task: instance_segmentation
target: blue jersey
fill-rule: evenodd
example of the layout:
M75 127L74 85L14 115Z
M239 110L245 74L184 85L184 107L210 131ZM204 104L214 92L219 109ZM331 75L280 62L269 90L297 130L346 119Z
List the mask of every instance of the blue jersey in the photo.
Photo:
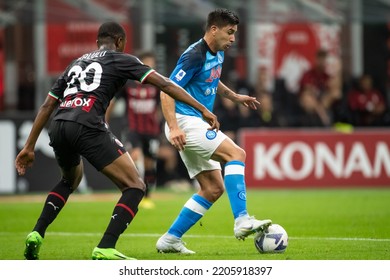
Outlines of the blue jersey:
M224 52L220 51L216 53L212 52L204 40L200 39L199 41L189 46L179 59L176 66L171 75L170 79L189 92L191 96L206 107L209 111L213 110L216 95L222 69L222 64L224 60ZM176 112L185 115L196 116L201 117L201 113L192 107L182 102L176 101Z

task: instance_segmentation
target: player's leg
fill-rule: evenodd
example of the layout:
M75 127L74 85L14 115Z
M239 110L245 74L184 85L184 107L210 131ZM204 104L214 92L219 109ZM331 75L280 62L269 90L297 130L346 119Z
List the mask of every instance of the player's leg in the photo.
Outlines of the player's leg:
M257 220L249 216L247 211L246 194L245 171L245 160L246 156L245 151L235 144L230 138L226 138L215 151L212 158L220 162L225 162L224 173L224 182L235 221L234 232L237 239L244 239L251 234L263 230L271 224L271 220Z
M141 147L134 147L128 151L138 171L139 176L143 179L145 174L144 157Z
M70 194L78 187L83 175L83 164L79 154L72 152L72 148L64 140L62 132L64 128L64 122L53 122L50 129L49 133L51 141L49 145L53 146L57 162L61 168L62 173L62 177L55 187L48 194L41 213L32 231L26 238L26 245L24 254L26 259L39 259L39 251L42 244L45 233L48 227L56 218L66 203ZM74 127L70 128L72 134L76 134L78 130Z
M219 134L215 132L209 134L207 129L208 125L199 118L187 117L181 117L177 119L181 128L186 134L186 148L179 153L186 167L190 177L198 179L201 188L199 192L195 194L186 202L181 211L166 233L157 242L156 247L158 252L176 252L190 254L195 253L185 247L181 239L184 233L188 231L205 213L212 205L212 204L223 192L223 186L221 174L221 168L218 162L209 159L213 152L223 140L225 137L224 133ZM168 127L165 125L165 134L169 140L169 134Z
M106 132L93 130L90 130L86 135L84 146L89 148L81 154L98 170L108 177L118 187L122 194L114 208L107 227L100 241L97 246L93 251L92 256L93 259L132 259L117 251L115 248L120 235L124 232L135 216L138 210L138 205L144 195L145 185L139 174L133 161L121 142L110 131Z
M135 216L138 210L138 206L144 194L145 186L137 171L135 166L128 153L125 153L104 168L101 172L113 181L118 187L121 190L122 194L113 210L110 221L99 243L93 252L92 259L105 259L109 260L118 259L132 259L118 252L115 248L120 235L125 231Z
M223 194L224 188L220 169L213 170L207 170L200 173L196 176L200 186L200 190L195 194L186 202L181 211L166 233L159 239L156 245L158 252L164 253L168 252L188 254L192 254L196 252L187 249L181 239L184 234L194 225L199 221L210 208L215 201Z

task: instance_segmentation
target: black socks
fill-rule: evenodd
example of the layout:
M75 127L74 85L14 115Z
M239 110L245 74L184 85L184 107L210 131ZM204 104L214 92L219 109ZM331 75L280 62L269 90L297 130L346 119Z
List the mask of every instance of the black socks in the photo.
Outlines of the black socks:
M56 185L48 195L44 205L43 209L39 218L33 230L38 232L43 238L47 228L55 219L65 204L69 196L73 191L68 181L62 178L60 182Z
M124 191L121 197L115 207L109 224L100 242L97 247L102 248L115 248L117 240L131 222L138 210L138 205L143 197L145 193L141 190L136 188L131 188Z

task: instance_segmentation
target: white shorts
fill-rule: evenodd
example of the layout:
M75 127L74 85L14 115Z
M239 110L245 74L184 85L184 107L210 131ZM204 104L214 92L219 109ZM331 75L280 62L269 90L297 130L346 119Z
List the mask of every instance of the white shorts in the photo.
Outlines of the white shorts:
M207 130L211 126L199 117L180 115L182 114L176 114L177 121L179 126L186 134L186 142L185 149L179 153L187 169L189 175L191 179L204 170L212 170L221 169L220 163L211 159L210 158L218 147L227 137L223 132L219 131L218 132ZM168 126L165 122L165 135L170 143L169 130Z

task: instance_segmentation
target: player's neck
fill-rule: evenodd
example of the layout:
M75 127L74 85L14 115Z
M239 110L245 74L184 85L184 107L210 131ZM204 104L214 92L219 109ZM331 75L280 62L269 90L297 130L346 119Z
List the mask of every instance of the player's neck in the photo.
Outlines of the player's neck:
M99 50L116 50L116 48L115 44L103 44L99 46Z
M208 47L212 52L216 54L218 51L218 50L212 37L212 35L206 33L203 38L203 39L206 43Z

